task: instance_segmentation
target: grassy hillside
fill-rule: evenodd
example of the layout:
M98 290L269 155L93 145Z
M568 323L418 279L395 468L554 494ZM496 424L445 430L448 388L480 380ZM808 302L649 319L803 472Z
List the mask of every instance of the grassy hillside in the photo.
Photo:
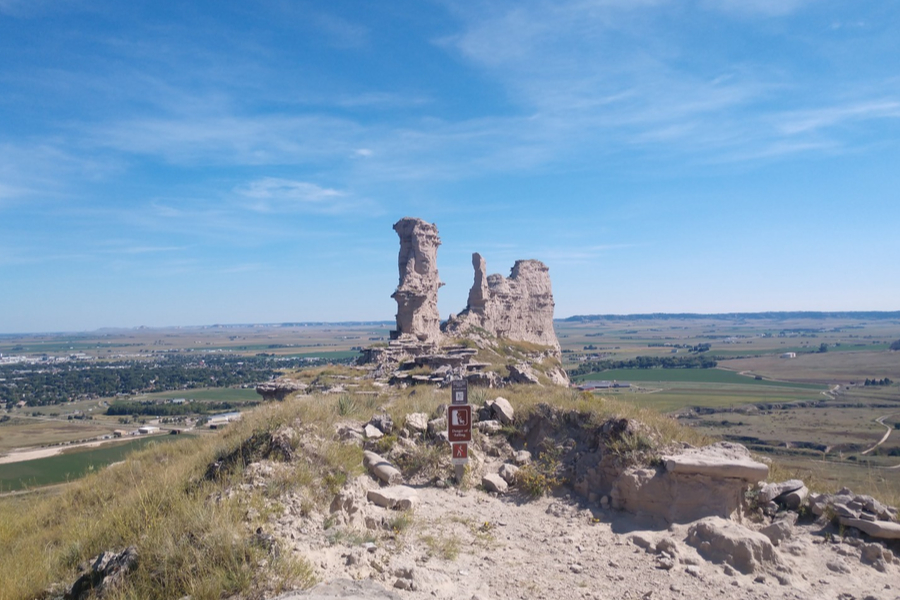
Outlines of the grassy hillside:
M266 529L269 517L300 506L303 519L316 519L319 527L333 496L351 478L362 473L360 445L336 440L336 425L348 421L363 423L383 407L399 426L412 411L433 414L440 404L449 403L449 391L430 388L413 388L374 395L328 395L298 398L259 407L222 434L154 444L129 456L124 462L105 468L54 492L0 497L0 600L21 600L43 596L52 585L70 584L79 576L79 565L103 551L135 546L140 556L138 566L112 598L169 599L190 595L193 600L210 600L231 597L258 598L313 583L312 570L303 557L261 542L256 528ZM653 410L563 389L531 386L506 389L499 392L513 403L520 423L541 403L578 411L578 427L594 426L613 416L642 420L660 447L675 441L701 444L710 440ZM442 447L423 447L417 463L404 465L405 469L429 467L452 473ZM274 466L261 484L250 465L264 459ZM496 390L472 390L470 402L477 403L497 395Z

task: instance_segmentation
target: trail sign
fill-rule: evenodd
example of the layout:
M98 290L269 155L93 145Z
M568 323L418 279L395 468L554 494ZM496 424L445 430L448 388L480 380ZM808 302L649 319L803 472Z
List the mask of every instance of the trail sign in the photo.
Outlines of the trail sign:
M462 379L460 380L455 380L451 382L451 404L456 405L463 405L468 404L467 391L467 380Z
M471 441L472 435L472 408L469 404L461 406L456 405L448 407L448 438L451 443L466 442Z
M451 462L455 465L460 465L468 462L468 443L451 443L452 451L452 457Z

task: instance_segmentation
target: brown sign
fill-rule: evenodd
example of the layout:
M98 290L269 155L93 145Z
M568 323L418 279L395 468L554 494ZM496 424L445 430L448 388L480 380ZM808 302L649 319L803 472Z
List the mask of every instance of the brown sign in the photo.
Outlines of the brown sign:
M471 441L472 435L472 408L469 404L462 406L448 406L448 438L451 443L464 442Z

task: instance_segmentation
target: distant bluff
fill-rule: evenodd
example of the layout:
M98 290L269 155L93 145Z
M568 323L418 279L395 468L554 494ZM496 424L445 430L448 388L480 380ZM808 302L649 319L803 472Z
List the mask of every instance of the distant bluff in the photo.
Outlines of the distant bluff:
M374 377L396 384L425 383L444 384L460 376L476 384L494 387L510 383L523 383L568 385L568 378L561 366L559 344L553 328L554 301L548 266L537 260L517 260L509 277L487 273L485 261L479 253L473 254L474 280L465 309L441 324L437 307L438 290L443 284L438 277L437 250L441 243L436 225L408 216L393 225L401 243L398 257L399 283L392 296L397 302L396 327L387 346L374 346L365 350L360 364L372 366Z

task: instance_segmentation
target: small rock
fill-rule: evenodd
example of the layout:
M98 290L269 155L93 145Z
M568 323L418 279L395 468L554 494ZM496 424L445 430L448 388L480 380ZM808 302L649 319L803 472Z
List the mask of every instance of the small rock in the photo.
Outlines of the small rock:
M428 416L424 413L410 413L405 418L406 427L412 431L419 432L427 431L428 427Z
M636 533L629 536L629 539L637 546L648 551L653 544L653 543L651 538L645 534L641 533Z
M573 573L578 574L582 573L583 572L583 568L580 564L576 563L574 563L569 566L569 568Z
M508 483L498 474L487 474L482 479L482 485L486 491L501 494L505 493L508 489Z
M393 432L394 426L392 418L386 413L382 413L372 417L369 424L374 426L384 434L389 435Z
M803 480L793 479L779 483L767 483L760 491L758 496L760 503L766 503L773 500L785 494L804 487Z
M414 591L414 582L410 579L403 578L399 578L395 581L394 586L395 588L407 591Z
M509 464L503 464L500 468L498 474L510 485L514 485L518 477L519 467Z
M669 556L661 555L657 557L657 568L665 570L671 570L675 565L675 560Z
M701 577L701 573L699 567L691 565L685 568L685 572L694 577L699 578Z
M826 562L826 568L833 572L841 574L848 574L852 571L842 560L838 559L833 559Z
M377 426L371 424L367 424L364 428L364 434L367 439L375 440L380 439L385 435Z
M487 420L476 423L476 428L483 433L490 435L491 434L499 432L502 428L502 424L497 420Z
M777 546L783 541L788 539L792 536L793 530L789 522L787 521L776 521L760 530L762 534L769 538L773 545Z
M526 450L522 450L514 453L514 462L520 466L528 464L532 462L532 456L530 452Z

